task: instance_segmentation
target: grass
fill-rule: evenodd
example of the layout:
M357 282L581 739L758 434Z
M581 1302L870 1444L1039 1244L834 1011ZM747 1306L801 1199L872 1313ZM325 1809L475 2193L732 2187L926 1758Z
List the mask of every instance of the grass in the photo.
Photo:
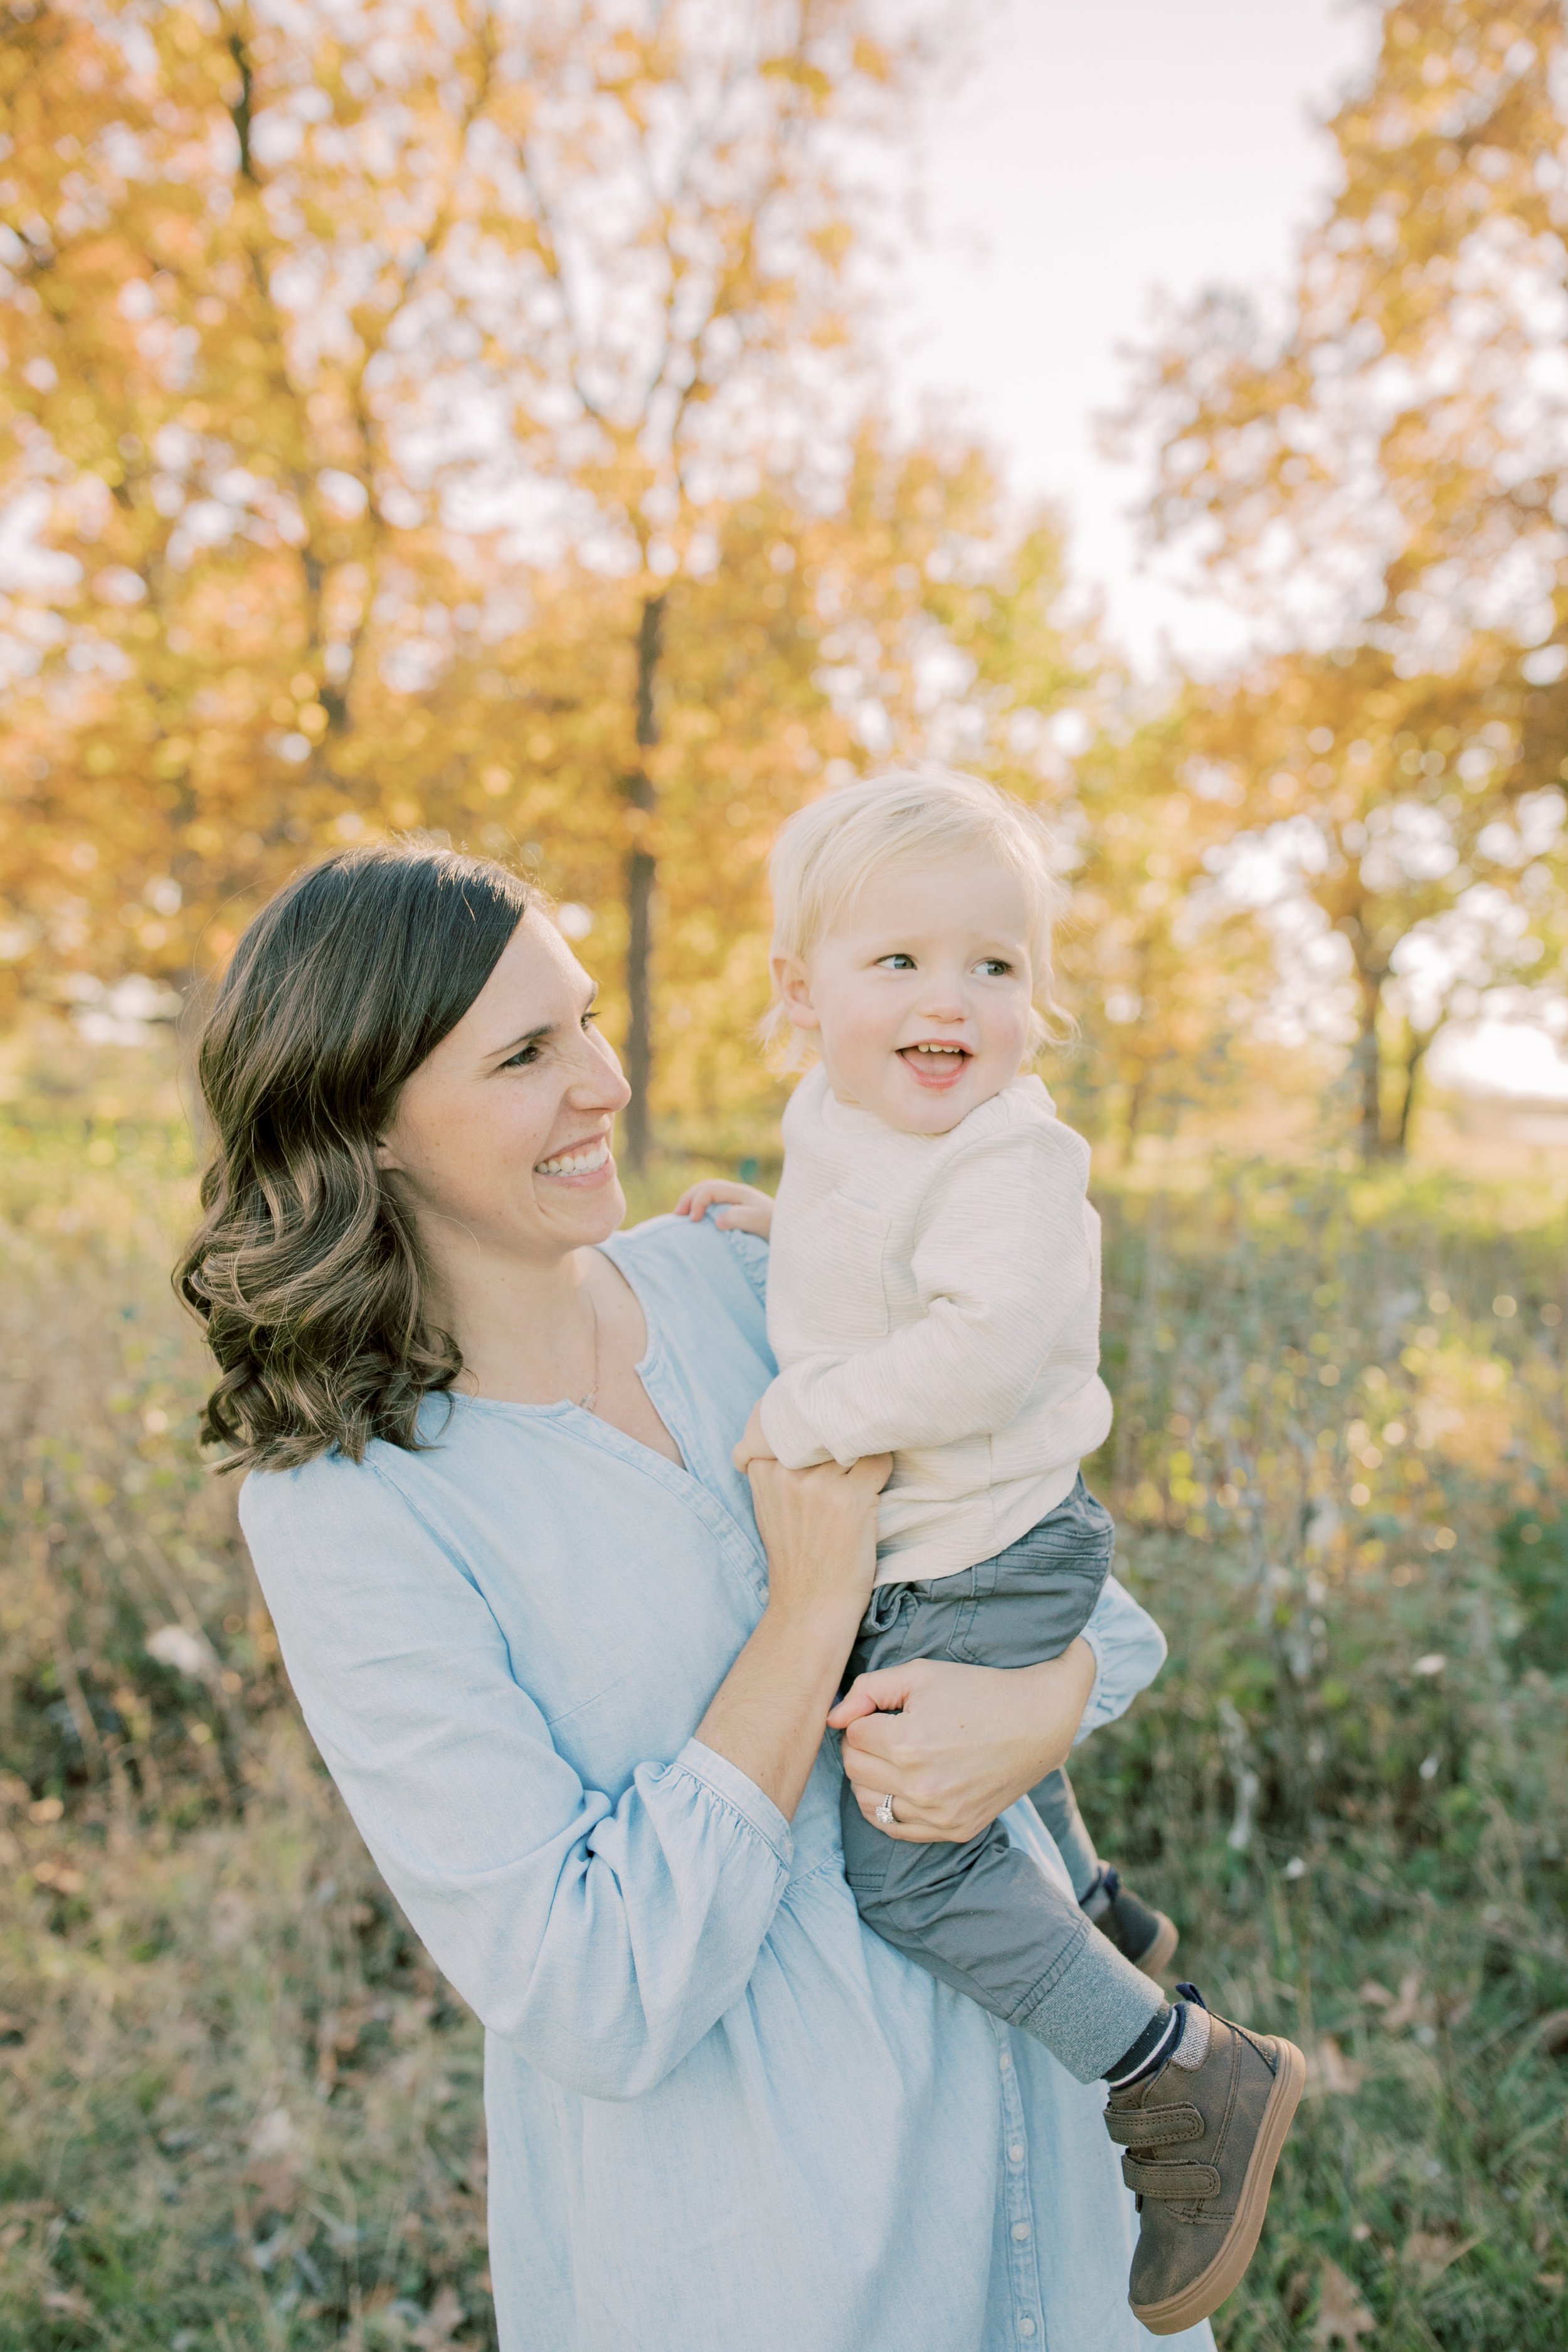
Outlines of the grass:
M1237 1167L1176 1192L1142 1186L1107 1197L1107 1349L1119 1425L1095 1476L1123 1528L1123 1572L1167 1626L1173 1655L1156 1690L1080 1756L1079 1793L1102 1843L1183 1925L1183 1962L1219 2008L1293 2032L1310 2053L1313 2089L1287 2153L1259 2261L1218 2324L1226 2352L1345 2343L1389 2352L1544 2352L1568 2336L1568 2229L1563 2200L1568 1982L1563 1843L1568 1825L1568 1482L1563 1376L1565 1233L1549 1200L1429 1178ZM479 2034L400 1922L297 1725L223 1486L198 1465L191 1434L205 1368L168 1296L164 1269L191 1198L190 1150L174 1087L148 1055L83 1059L58 1045L12 1066L3 1141L0 1659L0 2352L285 2352L493 2344L484 2269Z

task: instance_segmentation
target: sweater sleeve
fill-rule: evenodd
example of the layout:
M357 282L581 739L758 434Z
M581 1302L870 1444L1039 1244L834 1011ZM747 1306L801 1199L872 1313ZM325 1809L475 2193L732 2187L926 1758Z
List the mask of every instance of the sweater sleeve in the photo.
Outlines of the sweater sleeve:
M1094 1260L1085 1217L1086 1163L1082 1145L1064 1129L1034 1124L1006 1128L957 1153L931 1185L910 1261L921 1312L885 1339L847 1358L805 1356L775 1379L761 1400L762 1424L776 1456L789 1467L832 1457L846 1465L866 1454L945 1444L1003 1429L1017 1415L1068 1321L1094 1279Z
M241 1519L306 1722L377 1864L433 1958L484 2022L547 2075L588 2097L630 2099L656 2085L742 1994L788 1875L790 1826L767 1797L726 1759L689 1738L675 1756L643 1761L617 1800L586 1786L553 1747L543 1715L517 1679L502 1630L477 1586L401 1495L371 1466L319 1462L300 1472L252 1475L242 1494Z

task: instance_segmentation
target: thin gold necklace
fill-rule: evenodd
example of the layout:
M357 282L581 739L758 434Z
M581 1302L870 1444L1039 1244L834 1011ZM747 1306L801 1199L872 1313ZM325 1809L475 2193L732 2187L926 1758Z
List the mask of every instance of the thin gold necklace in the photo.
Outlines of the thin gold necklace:
M587 1295L593 1327L593 1373L590 1387L577 1402L578 1409L592 1413L595 1411L600 1378L600 1321L591 1291Z

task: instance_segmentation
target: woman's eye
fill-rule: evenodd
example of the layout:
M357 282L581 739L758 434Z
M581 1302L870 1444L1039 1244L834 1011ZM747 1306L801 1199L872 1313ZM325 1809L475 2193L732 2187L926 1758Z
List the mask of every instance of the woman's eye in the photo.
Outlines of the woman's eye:
M503 1068L526 1067L536 1062L541 1055L538 1044L530 1044L522 1048L500 1066Z
M914 958L903 952L896 952L878 960L879 968L892 970L915 970Z

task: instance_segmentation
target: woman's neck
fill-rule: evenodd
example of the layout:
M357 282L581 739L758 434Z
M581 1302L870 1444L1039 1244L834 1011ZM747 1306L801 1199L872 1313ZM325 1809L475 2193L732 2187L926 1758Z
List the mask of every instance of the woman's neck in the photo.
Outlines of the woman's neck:
M427 1315L451 1334L464 1360L459 1390L500 1401L531 1403L581 1400L595 1386L597 1318L587 1280L595 1252L585 1246L548 1261L518 1260L466 1251L460 1245L434 1254Z

